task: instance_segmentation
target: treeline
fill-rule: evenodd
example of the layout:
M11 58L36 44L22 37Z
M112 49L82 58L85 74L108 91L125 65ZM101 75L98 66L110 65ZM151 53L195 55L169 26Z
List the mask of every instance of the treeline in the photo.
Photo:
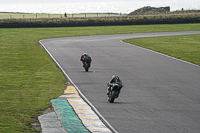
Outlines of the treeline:
M55 18L49 19L51 18L35 19L1 19L0 22L0 28L14 28L43 27L69 27L88 26L102 26L121 25L137 25L156 24L172 24L191 23L200 23L200 14L198 13L196 14L192 14L172 15L144 15L132 16L104 17L76 18Z

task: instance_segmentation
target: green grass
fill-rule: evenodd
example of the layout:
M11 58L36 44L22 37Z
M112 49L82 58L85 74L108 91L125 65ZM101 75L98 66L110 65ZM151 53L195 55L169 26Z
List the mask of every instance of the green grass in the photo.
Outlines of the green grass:
M18 133L25 132L27 133L38 132L41 130L36 130L31 128L31 123L36 121L37 116L43 114L40 112L50 106L51 106L50 99L53 99L61 95L66 87L65 83L66 80L61 71L60 71L44 49L39 46L38 41L42 39L52 38L73 36L96 35L111 34L128 33L151 32L177 31L190 30L200 30L200 24L183 24L179 25L148 25L126 26L114 26L92 27L82 27L48 28L0 28L0 46L1 50L0 55L0 133Z
M155 51L169 55L179 59L181 59L195 64L200 65L200 34L197 34L193 35L189 35L173 36L159 37L145 38L127 39L122 41L133 44L150 49Z

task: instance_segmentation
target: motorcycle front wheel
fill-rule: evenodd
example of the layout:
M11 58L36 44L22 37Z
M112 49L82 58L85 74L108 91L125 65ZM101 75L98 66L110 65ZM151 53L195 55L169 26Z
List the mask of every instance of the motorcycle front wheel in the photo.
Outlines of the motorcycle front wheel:
M113 103L115 99L116 95L116 91L112 91L111 93L110 91L109 102L112 103Z
M85 65L85 71L88 72L89 68L89 64L87 62Z

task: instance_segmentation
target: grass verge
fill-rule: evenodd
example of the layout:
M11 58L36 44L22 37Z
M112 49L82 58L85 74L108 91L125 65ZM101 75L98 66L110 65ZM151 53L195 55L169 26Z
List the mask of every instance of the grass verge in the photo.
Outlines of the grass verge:
M122 41L129 43L136 45L162 53L172 56L176 58L184 60L195 64L200 65L200 34L196 34L194 35L189 35L173 36L159 37L145 38L127 39Z
M62 37L75 36L95 35L112 34L128 33L151 32L179 31L194 30L200 30L200 24L182 24L178 25L148 25L126 26L118 26L86 27L76 27L54 28L14 28L16 29L8 28L10 29L2 28L0 30L0 46L1 50L0 55L0 120L0 132L5 133L9 132L16 133L27 132L25 133L39 132L42 130L30 128L32 123L37 121L37 116L42 114L42 110L46 109L48 107L52 105L49 100L55 98L62 94L64 89L67 88L65 84L66 80L62 73L55 64L43 48L38 45L38 41L42 39Z

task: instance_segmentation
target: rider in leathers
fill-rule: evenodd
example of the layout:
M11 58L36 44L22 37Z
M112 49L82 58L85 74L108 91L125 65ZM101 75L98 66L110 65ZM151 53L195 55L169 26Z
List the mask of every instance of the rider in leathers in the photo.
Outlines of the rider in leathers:
M91 64L91 60L92 61L90 56L86 53L82 53L81 55L80 62L81 60L83 64L83 68L85 66L85 62L87 62L87 58L89 57L90 59L88 63Z
M122 87L123 87L122 82L118 76L117 75L113 75L112 78L108 84L108 90L107 94L108 96L111 90L112 84L118 84L119 86L119 92L116 97L118 97Z

